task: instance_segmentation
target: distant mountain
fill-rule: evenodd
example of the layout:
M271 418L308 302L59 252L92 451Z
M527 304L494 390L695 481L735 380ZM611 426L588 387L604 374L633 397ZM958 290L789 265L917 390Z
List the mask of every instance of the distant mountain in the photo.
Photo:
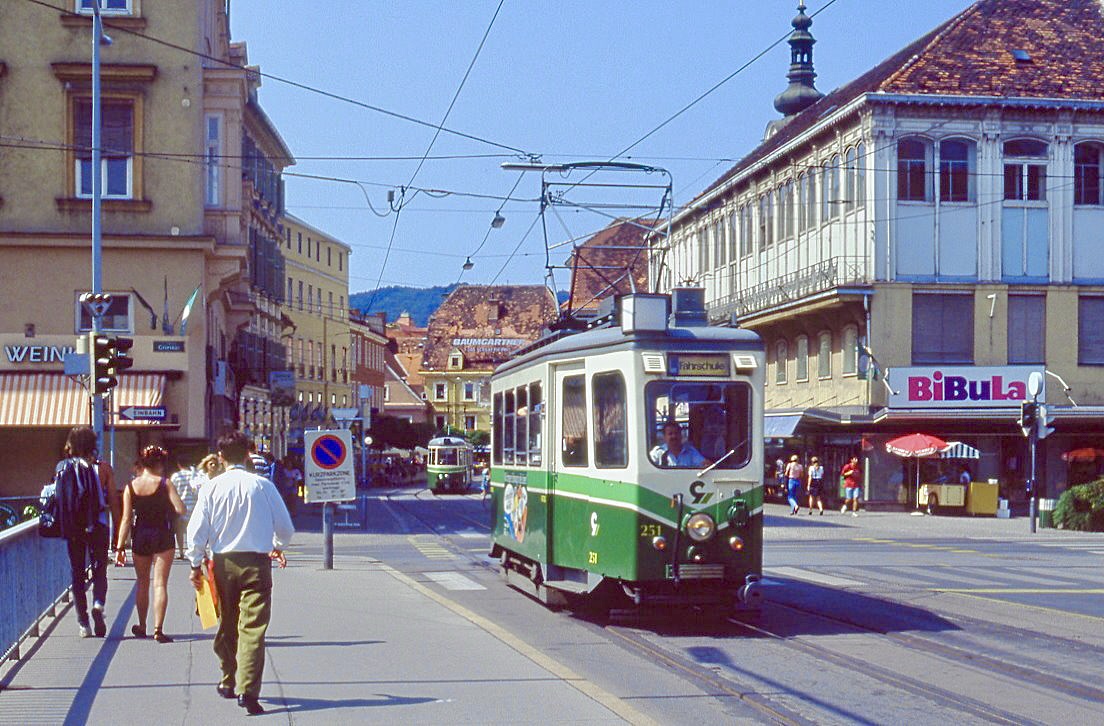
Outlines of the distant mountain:
M416 326L425 327L431 314L438 308L444 299L457 285L450 285L425 288L398 286L392 286L381 288L376 292L374 300L372 291L355 293L350 296L350 306L366 314L385 311L388 322L396 320L403 312L409 312ZM558 300L561 304L567 300L568 292L562 290L557 293ZM371 309L367 308L371 300Z
M403 312L408 312L417 326L425 327L431 314L440 306L445 296L454 289L455 285L424 288L397 286L390 286L378 289L373 300L372 291L355 293L350 296L350 306L367 314L385 311L388 322L396 320ZM367 308L371 300L371 309Z

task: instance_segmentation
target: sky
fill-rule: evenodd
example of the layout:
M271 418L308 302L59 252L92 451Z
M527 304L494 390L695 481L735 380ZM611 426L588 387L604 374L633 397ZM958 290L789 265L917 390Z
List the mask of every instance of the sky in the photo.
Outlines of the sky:
M454 283L540 284L545 281L546 237L554 264L562 264L571 248L560 243L601 230L610 220L595 211L559 204L539 219L540 174L505 171L499 166L537 153L543 163L609 160L730 74L731 79L620 158L669 170L675 205L685 204L760 141L767 123L779 117L771 102L785 87L790 53L785 41L767 49L790 32L797 0L501 0L478 0L231 0L231 38L247 43L249 60L265 73L427 122L419 125L268 78L263 79L259 100L298 160L289 172L359 181L362 185L290 176L286 182L288 211L352 246L349 287L353 293L390 285L427 286ZM970 5L969 0L890 2L880 0L808 0L808 14L817 13L812 28L818 89L827 94ZM620 202L654 207L663 193L655 189L574 189L564 197L579 204ZM591 182L656 184L659 175L602 175ZM443 126L481 140L441 132L418 168L455 95L456 100ZM388 190L404 200L400 214L389 213ZM498 230L489 225L500 205L506 221ZM556 270L553 281L559 290L567 286L566 271ZM415 187L463 194L414 193Z

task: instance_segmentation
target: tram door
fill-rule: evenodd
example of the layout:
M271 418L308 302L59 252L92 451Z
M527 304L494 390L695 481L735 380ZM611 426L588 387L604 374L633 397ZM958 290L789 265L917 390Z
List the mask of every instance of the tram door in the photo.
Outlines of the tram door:
M588 414L585 367L582 362L554 366L550 396L550 410L556 413L547 420L551 430L547 433L551 447L549 493L549 530L552 534L548 541L549 562L577 564L580 553L575 551L586 539L569 536L578 529L578 512L571 511L579 506L577 500L554 497L563 477L584 474L589 462Z

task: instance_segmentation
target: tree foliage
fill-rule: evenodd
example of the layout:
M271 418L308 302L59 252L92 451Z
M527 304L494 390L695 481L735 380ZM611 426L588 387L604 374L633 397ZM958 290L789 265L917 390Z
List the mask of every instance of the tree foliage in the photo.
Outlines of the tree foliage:
M1053 513L1054 522L1057 527L1070 530L1104 532L1104 479L1071 487L1062 493Z

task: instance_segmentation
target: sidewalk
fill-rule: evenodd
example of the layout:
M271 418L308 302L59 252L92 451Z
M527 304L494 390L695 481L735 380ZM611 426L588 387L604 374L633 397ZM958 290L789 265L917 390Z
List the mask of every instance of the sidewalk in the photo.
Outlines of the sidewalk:
M274 572L274 604L261 702L267 710L264 721L293 723L545 723L554 712L556 722L623 723L626 712L616 700L481 617L449 601L431 589L367 557L341 557L335 571L320 571L318 559L292 558L287 569ZM215 693L218 668L211 646L214 630L202 631L194 614L186 566L178 560L172 570L166 632L177 639L172 645L129 637L133 616L133 569L110 568L107 639L79 639L73 614L68 609L32 650L0 692L0 724L144 724L169 721L192 725L246 721L244 711ZM299 537L299 546L319 546L317 535Z

